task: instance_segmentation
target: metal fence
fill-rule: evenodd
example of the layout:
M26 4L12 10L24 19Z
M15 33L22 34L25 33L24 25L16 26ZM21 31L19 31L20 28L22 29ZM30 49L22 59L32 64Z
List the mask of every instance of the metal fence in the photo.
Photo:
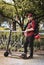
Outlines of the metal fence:
M9 43L9 48L13 49L11 50L16 50L16 46L18 50L19 49L22 47L23 49L23 44L24 44L26 39L22 33L23 32L25 31L17 31L5 30L0 30L0 49L6 49ZM36 47L40 47L44 46L44 42L43 44L44 40L44 37L40 42L36 41L35 43L34 41L34 46ZM43 34L41 33L38 34L42 35L41 34L43 35L44 33ZM10 33L11 33L11 34L10 35Z

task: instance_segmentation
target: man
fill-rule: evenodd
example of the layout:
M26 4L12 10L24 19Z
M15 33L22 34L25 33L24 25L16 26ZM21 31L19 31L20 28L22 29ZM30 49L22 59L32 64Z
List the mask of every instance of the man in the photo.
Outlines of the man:
M27 48L29 44L30 50L30 56L27 58L33 58L33 48L34 38L34 34L35 24L35 20L34 20L32 15L31 12L28 16L28 22L29 22L25 31L26 35L26 42L24 44L24 54L22 54L22 57L26 59L27 57Z

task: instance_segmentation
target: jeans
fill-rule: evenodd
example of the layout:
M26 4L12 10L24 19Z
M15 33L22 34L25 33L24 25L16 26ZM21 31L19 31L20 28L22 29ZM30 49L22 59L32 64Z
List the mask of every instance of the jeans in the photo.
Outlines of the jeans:
M29 44L30 50L30 56L33 57L33 49L34 39L34 35L30 36L29 35L26 39L25 43L24 44L24 53L28 54L27 53L27 48Z

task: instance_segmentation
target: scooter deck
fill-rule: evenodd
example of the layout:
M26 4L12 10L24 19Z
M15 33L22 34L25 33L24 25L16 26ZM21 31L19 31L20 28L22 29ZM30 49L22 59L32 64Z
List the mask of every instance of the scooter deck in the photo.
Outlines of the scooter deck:
M12 55L11 58L22 59L24 59L19 55Z

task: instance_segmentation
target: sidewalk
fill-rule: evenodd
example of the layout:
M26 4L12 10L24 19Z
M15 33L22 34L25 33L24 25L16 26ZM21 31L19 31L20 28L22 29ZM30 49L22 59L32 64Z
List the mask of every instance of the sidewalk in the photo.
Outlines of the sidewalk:
M4 52L0 52L0 65L44 65L44 56L38 55L35 54L33 59L23 60L25 59L18 59L9 57L5 57L3 56Z

